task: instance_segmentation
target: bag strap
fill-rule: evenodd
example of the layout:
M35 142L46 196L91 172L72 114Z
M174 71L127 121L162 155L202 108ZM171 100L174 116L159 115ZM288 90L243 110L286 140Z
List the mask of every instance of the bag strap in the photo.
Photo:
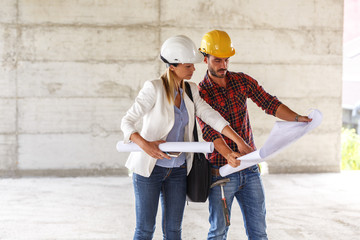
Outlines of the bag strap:
M193 102L192 92L190 86L191 85L187 82L185 82L185 89L186 87L185 91L188 96L191 100L193 103L194 101ZM196 117L195 115L195 119L193 133L194 139L197 143L198 141L197 126L197 122Z

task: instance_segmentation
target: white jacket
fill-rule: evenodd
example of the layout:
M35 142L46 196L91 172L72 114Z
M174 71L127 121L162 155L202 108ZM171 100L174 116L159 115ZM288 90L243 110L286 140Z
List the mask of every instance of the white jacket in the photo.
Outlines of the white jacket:
M136 125L142 118L143 124L140 134L143 138L149 141L166 140L167 136L174 124L174 105L169 103L167 99L165 90L161 79L154 79L156 80L146 81L143 87L136 98L134 103L123 118L121 122L121 129L124 134L124 142L129 144L131 133L140 132L136 129ZM230 125L227 121L223 119L219 113L211 108L199 95L198 89L195 83L189 82L193 96L194 104L185 92L184 97L184 102L186 106L189 118L189 124L185 127L184 142L193 141L193 133L195 114L206 123L217 131L221 132L225 126ZM156 163L157 159L153 158L144 152L131 152L125 166L132 171L145 177L149 177ZM186 153L187 169L187 174L191 170L193 158L193 153Z

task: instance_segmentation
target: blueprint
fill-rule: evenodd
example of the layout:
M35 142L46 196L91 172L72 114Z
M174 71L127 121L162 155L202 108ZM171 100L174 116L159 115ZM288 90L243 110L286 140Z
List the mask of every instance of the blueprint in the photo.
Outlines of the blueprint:
M211 142L167 142L159 144L159 148L161 151L168 152L194 152L209 153L213 152L214 148L214 144ZM131 152L142 151L142 150L137 144L133 143L124 143L123 141L119 141L116 146L118 152Z
M315 109L310 112L311 113L307 116L313 120L310 122L299 122L279 121L275 122L273 129L272 129L268 138L261 149L260 149L238 158L241 162L240 166L234 168L227 164L220 168L220 172L221 176L226 176L232 173L236 172L254 165L267 160L303 136L310 131L314 129L320 125L322 121L322 114L319 110Z

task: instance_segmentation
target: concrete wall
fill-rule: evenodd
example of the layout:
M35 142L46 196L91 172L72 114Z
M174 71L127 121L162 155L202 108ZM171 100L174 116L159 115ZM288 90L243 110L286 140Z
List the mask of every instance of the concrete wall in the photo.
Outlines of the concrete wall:
M157 77L164 71L164 65L157 59L161 43L168 37L179 34L185 34L199 44L203 34L212 29L227 30L238 53L231 60L231 70L242 71L254 77L271 93L277 96L295 111L306 114L309 108L318 108L324 113L324 120L321 126L269 162L269 172L316 172L339 171L341 114L341 73L343 1L335 0L300 1L284 0L252 0L213 1L205 0L193 1L157 0L55 0L51 1L33 0L2 0L0 6L0 176L114 174L125 173L124 165L127 154L116 153L115 143L123 138L119 127L121 118L129 107L145 80ZM264 114L250 101L250 113L257 146L260 147L267 137L275 119ZM193 80L199 82L204 75L205 65L199 64Z

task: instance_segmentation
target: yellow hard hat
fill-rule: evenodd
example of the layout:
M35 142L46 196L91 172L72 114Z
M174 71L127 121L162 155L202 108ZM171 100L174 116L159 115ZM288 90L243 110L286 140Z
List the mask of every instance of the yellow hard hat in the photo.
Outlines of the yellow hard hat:
M218 30L214 30L209 32L204 35L201 42L201 46L199 50L204 53L212 55L216 57L223 58L227 58L232 56L235 54L235 50L232 46L231 40L229 36L226 32Z

